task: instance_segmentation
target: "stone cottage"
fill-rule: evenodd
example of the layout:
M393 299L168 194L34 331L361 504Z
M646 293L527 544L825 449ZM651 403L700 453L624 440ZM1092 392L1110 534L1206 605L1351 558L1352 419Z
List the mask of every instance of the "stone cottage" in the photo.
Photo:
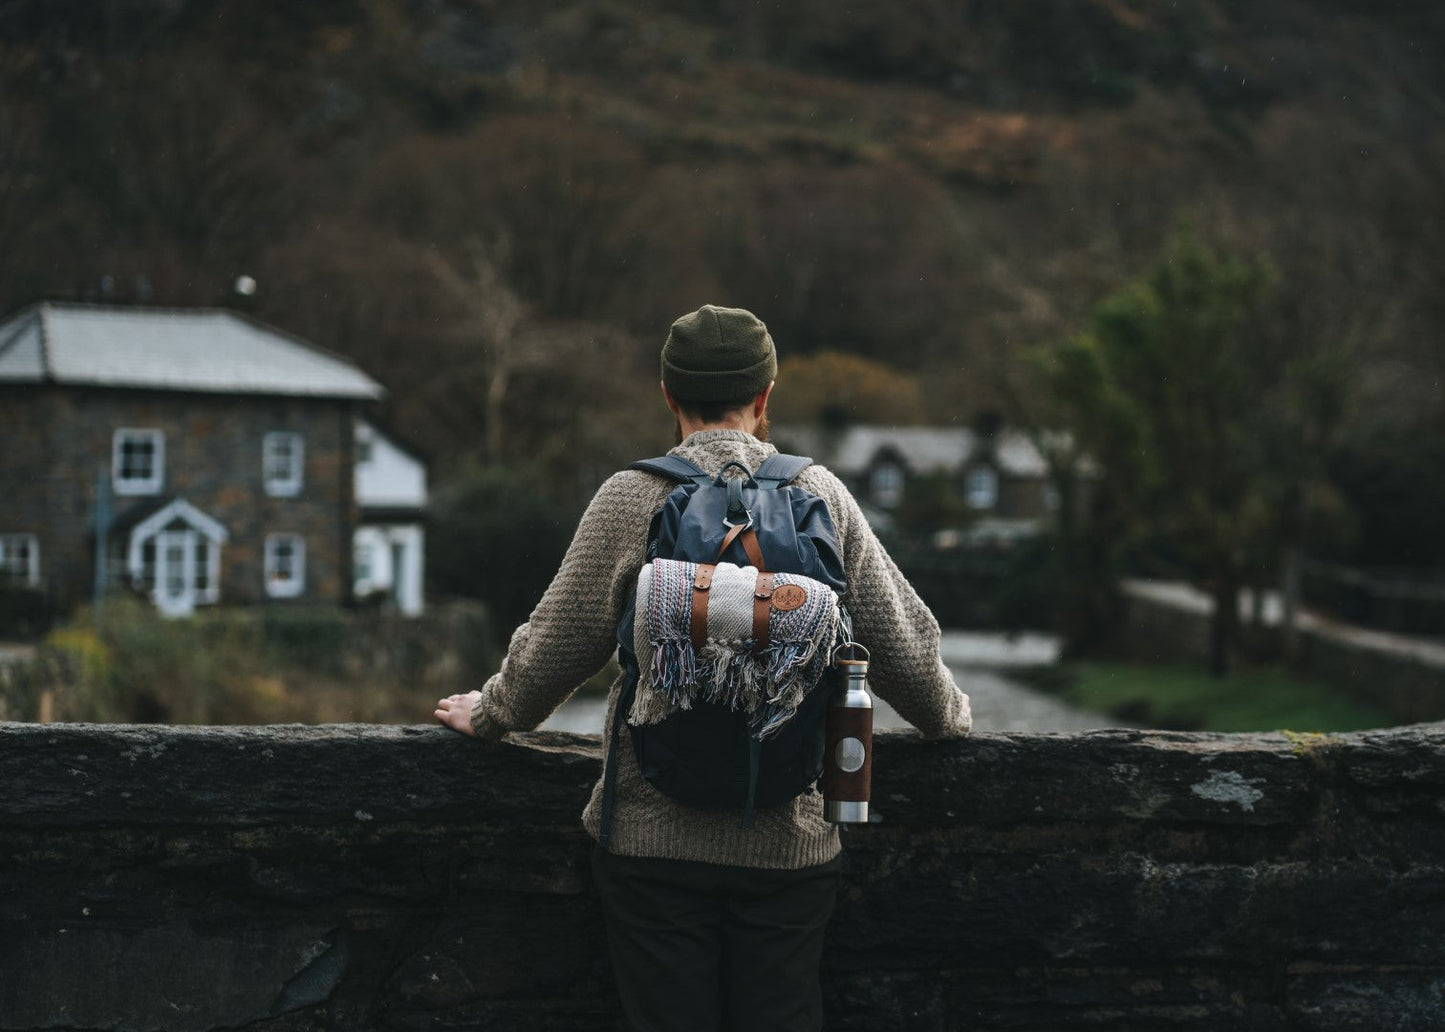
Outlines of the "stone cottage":
M97 585L139 591L168 614L184 614L207 604L279 602L342 603L353 597L355 535L359 528L357 441L367 437L361 412L383 395L382 387L351 363L247 317L221 310L169 310L44 303L23 310L0 324L0 532L0 569L7 583L36 590L61 611L89 597ZM414 563L420 577L419 532Z
M946 485L969 515L960 525L939 527L935 544L942 546L965 544L1006 544L1045 530L1058 508L1058 497L1045 459L1033 437L1020 430L1004 427L988 433L964 427L918 427L855 425L841 427L777 425L771 434L780 449L808 455L831 469L850 487L871 523L879 529L889 529L912 484L928 478Z

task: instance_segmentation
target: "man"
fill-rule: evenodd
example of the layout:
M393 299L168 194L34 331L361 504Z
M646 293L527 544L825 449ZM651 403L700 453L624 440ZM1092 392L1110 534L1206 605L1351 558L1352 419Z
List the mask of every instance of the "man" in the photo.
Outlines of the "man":
M815 790L757 814L751 827L740 827L737 812L694 809L665 797L642 777L631 749L623 747L613 757L617 770L608 849L594 850L593 867L605 911L613 965L627 1016L636 1030L816 1030L823 1020L817 969L840 875L838 828L825 822L821 797ZM649 472L624 470L607 480L589 505L560 569L527 623L516 629L501 670L479 690L439 701L436 719L461 732L489 739L535 727L613 656L616 628L643 563L649 524L675 485ZM825 500L839 535L848 587L842 600L852 615L854 638L871 649L870 687L929 737L964 736L971 727L969 703L940 660L938 624L885 552L842 482L815 464L793 482ZM661 354L664 401L677 419L680 445L672 451L714 475L732 460L756 469L776 449L766 442L767 406L777 370L775 346L763 323L746 310L706 306L675 321ZM600 837L601 781L582 815L588 833ZM606 735L617 719L618 684L612 687Z

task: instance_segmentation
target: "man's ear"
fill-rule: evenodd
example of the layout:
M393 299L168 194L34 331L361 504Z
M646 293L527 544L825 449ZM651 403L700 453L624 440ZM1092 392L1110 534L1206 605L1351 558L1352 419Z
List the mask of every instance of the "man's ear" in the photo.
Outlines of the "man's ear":
M761 418L766 408L772 390L775 385L775 381L771 382L755 396L752 402L752 410L755 418Z
M680 416L680 407L665 385L660 380L660 384L668 409L675 415Z

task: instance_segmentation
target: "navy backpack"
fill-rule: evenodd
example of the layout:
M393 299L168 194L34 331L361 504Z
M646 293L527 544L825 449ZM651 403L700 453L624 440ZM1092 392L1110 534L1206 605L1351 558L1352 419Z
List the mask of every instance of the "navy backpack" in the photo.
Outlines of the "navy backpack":
M627 467L665 477L677 484L650 525L646 559L674 559L703 564L723 561L774 573L806 575L841 593L847 588L839 540L824 500L791 482L812 462L807 458L775 453L752 472L741 462L730 462L714 478L683 457L667 456L639 461ZM649 782L671 798L697 807L742 810L742 827L751 825L754 808L779 805L809 789L822 773L827 692L823 679L809 691L791 721L762 741L751 732L747 716L720 704L701 701L653 725L628 726L639 768ZM638 689L639 669L634 647L635 596L618 624L617 641L623 681L606 760L602 806L602 845L608 842L620 725L626 721ZM846 635L847 614L840 613Z

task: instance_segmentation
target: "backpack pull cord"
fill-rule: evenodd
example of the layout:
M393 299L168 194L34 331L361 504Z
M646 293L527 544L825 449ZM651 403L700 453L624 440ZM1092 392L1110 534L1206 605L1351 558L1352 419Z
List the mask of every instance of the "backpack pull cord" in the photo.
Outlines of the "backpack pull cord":
M624 668L624 681L613 717L609 748L604 758L603 788L600 817L599 846L607 851L610 841L611 817L615 795L615 787L621 724L625 721L635 695L639 673L629 665Z
M759 779L761 750L761 740L750 733L749 738L749 773L748 794L739 827L744 829L751 828L754 819L756 791Z

